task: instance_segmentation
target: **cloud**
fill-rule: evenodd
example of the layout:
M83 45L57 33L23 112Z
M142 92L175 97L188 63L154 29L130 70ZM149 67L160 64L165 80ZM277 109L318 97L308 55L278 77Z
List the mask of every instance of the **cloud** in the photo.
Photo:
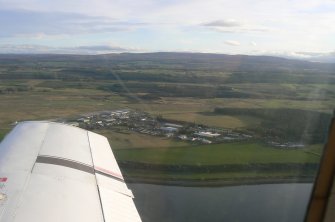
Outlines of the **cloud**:
M219 32L233 33L252 32L266 32L270 30L269 28L257 25L246 24L232 19L228 19L226 20L216 20L214 21L201 24L201 26L206 27Z
M317 56L324 56L333 55L334 57L335 53L335 52L324 52L326 53L318 52L294 52L297 54L304 56L312 57Z
M299 57L304 58L311 61L323 62L327 62L334 63L335 61L335 51L331 52L295 52L295 55Z
M257 46L257 44L255 42L251 41L250 44L252 46Z
M0 45L0 53L4 54L5 53L21 53L25 54L30 52L45 53L52 49L51 47L38 45L31 45L25 44L23 45Z
M0 37L17 37L41 34L46 35L70 35L88 33L110 32L127 31L131 30L137 27L145 25L145 23L140 23L114 20L110 18L89 16L80 14L59 12L42 12L19 10L0 10L0 26L1 28Z
M318 62L335 63L335 51L331 52L305 52L299 51L301 52L293 51L288 51L268 50L256 50L251 54L256 55L260 55L273 56L291 59L308 60L306 61Z
M0 0L0 42L8 44L41 44L51 46L69 46L78 44L87 45L97 45L111 41L125 46L132 45L156 51L181 49L183 47L193 51L212 51L228 53L233 53L237 51L247 54L256 49L267 50L308 51L325 51L334 48L335 21L334 0L287 0L249 1L213 0L209 1L197 0L187 0L183 1L173 0L143 0L139 1L129 0L96 0L92 1L72 0ZM230 36L226 39L236 39L244 43L239 47L226 47L218 48L217 45L223 44L222 36ZM257 42L257 47L252 46L250 40ZM179 40L192 41L192 44L183 43Z
M95 46L81 46L74 48L80 50L97 51L123 51L126 49L121 47L115 46L117 47L102 45L97 45Z
M226 40L224 43L231 46L240 46L241 45L240 42L232 40Z
M0 45L0 53L3 54L82 54L86 55L103 54L111 53L134 52L143 52L144 50L136 48L130 48L118 46L101 45L70 47L52 47L40 45L31 45L27 44L21 45L12 45L9 44L5 45Z
M229 19L227 20L218 20L202 24L205 26L214 27L239 27L243 25L235 20Z

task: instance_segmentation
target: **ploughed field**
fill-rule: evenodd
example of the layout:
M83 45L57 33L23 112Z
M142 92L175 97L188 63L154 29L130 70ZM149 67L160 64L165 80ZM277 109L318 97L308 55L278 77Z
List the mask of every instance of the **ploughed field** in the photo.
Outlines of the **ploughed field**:
M164 120L250 133L254 137L247 141L224 142L205 145L192 143L162 136L155 136L131 132L122 133L111 130L95 128L94 130L108 137L125 176L130 181L187 185L216 185L242 183L281 181L311 181L315 175L335 103L335 64L314 63L271 57L217 55L212 54L172 53L130 54L87 56L53 55L0 55L0 140L12 128L16 121L31 120L51 120L76 117L81 114L105 110L124 109L138 110ZM269 142L280 144L289 143L304 144L301 148L282 148L273 146Z

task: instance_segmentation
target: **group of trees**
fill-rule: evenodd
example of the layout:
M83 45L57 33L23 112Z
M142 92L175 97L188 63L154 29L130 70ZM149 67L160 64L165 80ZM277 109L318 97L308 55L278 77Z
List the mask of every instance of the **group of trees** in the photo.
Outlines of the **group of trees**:
M262 136L277 139L284 141L299 141L307 143L321 143L325 142L330 121L332 117L331 114L315 111L296 109L263 109L241 108L221 108L217 107L214 111L216 114L225 115L257 117L261 121L260 126L256 126L250 130L258 131Z
M4 87L0 88L0 94L9 94L17 92L21 92L33 90L33 87L28 87L30 86L21 85L23 86L16 86Z

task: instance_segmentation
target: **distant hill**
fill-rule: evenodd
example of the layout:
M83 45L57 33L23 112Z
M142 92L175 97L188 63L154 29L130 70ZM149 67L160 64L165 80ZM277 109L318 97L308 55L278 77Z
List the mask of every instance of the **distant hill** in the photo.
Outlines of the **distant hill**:
M11 64L18 63L25 64L35 62L39 62L41 63L49 61L58 62L80 62L83 68L88 65L93 66L108 67L127 63L134 66L139 65L142 67L149 67L163 65L174 65L182 69L204 69L228 71L284 71L291 70L289 71L320 72L334 72L335 68L335 64L327 63L312 62L269 56L230 55L222 54L196 53L185 53L163 52L159 52L155 53L126 53L116 54L94 55L38 55L24 55L4 54L0 55L0 59L2 63Z

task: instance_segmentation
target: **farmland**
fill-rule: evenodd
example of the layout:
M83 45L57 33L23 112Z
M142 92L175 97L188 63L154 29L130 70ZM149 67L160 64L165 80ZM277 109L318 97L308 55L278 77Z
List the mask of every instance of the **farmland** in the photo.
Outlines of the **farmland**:
M270 57L250 57L208 54L159 53L155 54L129 54L89 56L52 55L46 56L0 55L0 139L11 129L16 121L39 120L74 119L83 114L107 110L128 109L146 113L154 118L189 126L213 128L217 130L229 130L253 135L252 140L248 142L244 141L227 142L204 145L162 136L145 135L134 131L119 132L112 129L94 128L93 130L106 136L110 141L125 176L130 180L146 179L150 182L163 183L173 180L239 180L263 178L271 180L277 176L282 179L289 178L313 178L325 139L335 102L335 65L329 64L314 63ZM302 149L281 149L272 145L289 143L304 144Z

